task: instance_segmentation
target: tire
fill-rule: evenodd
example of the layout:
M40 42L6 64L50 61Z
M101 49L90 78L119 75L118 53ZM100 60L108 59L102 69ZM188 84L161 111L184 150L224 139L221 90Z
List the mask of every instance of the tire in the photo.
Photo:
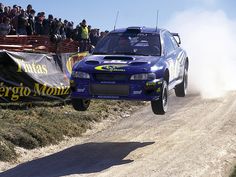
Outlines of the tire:
M90 104L90 100L78 99L72 99L71 102L74 109L78 111L86 111L88 108Z
M183 80L180 84L176 85L175 90L175 95L178 97L185 97L187 93L188 79L188 71L187 66L185 66Z
M151 105L153 113L158 115L162 115L166 113L167 112L168 104L168 85L166 80L163 80L161 92L160 98L158 100L152 101L151 100Z

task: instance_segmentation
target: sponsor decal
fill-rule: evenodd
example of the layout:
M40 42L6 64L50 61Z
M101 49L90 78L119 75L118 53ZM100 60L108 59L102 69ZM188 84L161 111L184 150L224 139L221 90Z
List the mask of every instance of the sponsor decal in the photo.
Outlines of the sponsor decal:
M109 63L110 65L110 63L123 64L127 64L127 62L126 61L118 60L111 60L109 61L104 61L104 63Z
M21 83L17 86L6 86L4 82L1 82L0 85L0 98L10 98L11 101L17 101L22 97L27 97L50 96L59 96L68 95L70 92L69 86L64 86L62 83L61 86L53 87L51 87L46 84L42 85L37 83L34 83L34 87L32 88L30 88Z
M84 57L88 55L88 52L80 52L82 53L77 53L73 55L71 55L68 59L66 63L66 67L69 74L70 76L72 72L73 65L84 58Z
M17 72L21 73L23 72L37 74L48 74L48 70L46 65L42 64L38 64L34 62L25 62L24 60L20 59L15 59L15 60L17 64Z
M70 86L69 81L65 75L67 58L68 54L60 56L56 55L50 56L45 56L45 54L30 54L22 52L10 52L2 51L1 54L5 54L0 57L2 62L1 66L0 79L0 103L18 102L41 101L60 100L64 100L69 98L70 90Z
M156 86L156 82L148 82L147 81L146 86Z
M126 70L123 68L128 66L126 65L103 65L95 67L95 70L102 71L117 72L123 72Z

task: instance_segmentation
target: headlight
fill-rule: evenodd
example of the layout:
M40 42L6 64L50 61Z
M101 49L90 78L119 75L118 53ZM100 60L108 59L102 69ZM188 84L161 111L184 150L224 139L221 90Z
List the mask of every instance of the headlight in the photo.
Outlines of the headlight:
M156 79L156 74L154 73L145 73L141 74L136 74L131 76L130 80L152 80Z
M90 79L90 75L88 73L77 71L72 71L72 75L71 73L72 77L76 78L89 79Z

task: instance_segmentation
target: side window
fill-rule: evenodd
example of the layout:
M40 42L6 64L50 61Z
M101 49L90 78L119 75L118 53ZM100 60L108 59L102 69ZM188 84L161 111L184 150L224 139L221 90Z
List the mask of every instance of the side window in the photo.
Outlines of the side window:
M164 33L164 45L166 53L168 54L172 53L175 49L175 44L174 46L172 39L170 38L172 37L167 34L169 33Z

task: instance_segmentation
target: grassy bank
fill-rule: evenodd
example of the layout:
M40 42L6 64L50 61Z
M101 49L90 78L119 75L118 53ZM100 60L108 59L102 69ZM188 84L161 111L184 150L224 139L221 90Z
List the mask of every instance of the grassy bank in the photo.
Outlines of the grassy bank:
M236 165L234 168L234 172L232 173L230 177L236 177Z
M79 136L88 129L91 128L91 123L98 122L111 116L119 116L123 114L127 111L131 112L136 109L140 106L144 104L143 102L134 102L112 101L93 101L88 111L82 112L78 112L73 109L71 105L56 105L52 103L45 103L40 105L36 105L31 108L21 107L17 106L0 109L0 161L10 161L16 158L18 155L15 150L15 146L24 147L22 148L31 149L57 143L62 140L66 137L74 137Z

